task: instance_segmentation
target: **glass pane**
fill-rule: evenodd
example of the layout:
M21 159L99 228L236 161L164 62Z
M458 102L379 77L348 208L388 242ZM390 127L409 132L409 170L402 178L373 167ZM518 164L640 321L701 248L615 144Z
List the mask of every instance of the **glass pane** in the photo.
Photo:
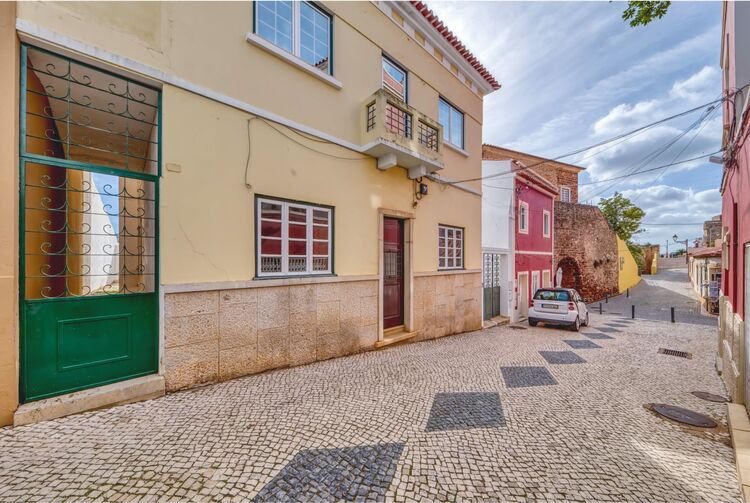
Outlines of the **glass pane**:
M25 99L26 152L49 157L105 166L154 175L158 173L159 103L159 92L127 79L111 75L29 46L27 61Z
M329 261L328 257L313 257L313 271L329 271Z
M257 34L275 45L290 52L292 51L292 3L288 1L276 1L258 0L256 14L256 30Z
M294 273L307 272L307 261L306 257L289 257L288 270L290 273Z
M305 239L307 235L307 226L304 224L289 224L289 238Z
M261 217L264 219L270 219L274 220L281 221L281 205L276 203L262 202L261 205Z
M281 268L282 257L276 256L272 257L262 256L260 260L260 271L264 273L280 273L282 269Z
M444 257L446 253L445 250L445 248L439 248L439 257Z
M450 143L463 149L463 114L452 108L451 110L450 123Z
M446 141L450 139L450 107L446 102L441 99L439 102L439 116L438 121L443 128L443 137Z
M265 239L261 239L261 253L271 255L281 255L281 239L267 239L263 238Z
M25 299L153 292L155 272L155 184L151 182L27 162L25 174L24 241L25 265Z
M281 237L281 223L279 222L261 220L261 236L268 237Z
M313 222L316 224L328 224L329 212L325 210L317 210L317 209L313 211Z
M448 258L447 261L447 267L454 267L454 259L452 258Z
M316 255L328 255L328 243L326 242L314 242L313 245L313 254Z
M289 251L289 255L304 256L307 254L307 241L300 241L290 240L288 245Z
M308 3L302 3L300 6L301 17L300 26L301 31L300 38L300 48L301 52L300 57L308 63L329 74L330 68L329 60L330 56L330 17Z
M313 226L313 237L314 239L318 239L327 240L328 238L328 228L323 226L319 226L315 225L317 226Z
M307 210L304 208L289 206L289 222L306 222L307 218Z
M383 85L394 93L405 102L406 100L406 73L392 63L387 59L383 57Z

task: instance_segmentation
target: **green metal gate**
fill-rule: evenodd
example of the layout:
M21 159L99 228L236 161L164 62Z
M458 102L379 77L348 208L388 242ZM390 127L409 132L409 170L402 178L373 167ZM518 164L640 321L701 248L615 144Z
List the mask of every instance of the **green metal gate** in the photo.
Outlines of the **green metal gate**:
M483 253L483 273L484 319L489 319L501 315L501 255L493 253Z
M21 48L21 151L20 234L21 377L20 390L22 403L158 372L158 184L160 160L160 92L148 86L26 44Z

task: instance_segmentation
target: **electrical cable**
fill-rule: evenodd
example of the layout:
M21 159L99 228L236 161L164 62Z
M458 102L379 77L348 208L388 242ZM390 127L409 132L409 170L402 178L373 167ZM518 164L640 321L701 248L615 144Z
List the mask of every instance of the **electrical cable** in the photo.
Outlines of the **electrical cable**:
M597 147L608 144L626 137L630 137L635 134L672 120L695 112L720 102L726 101L728 97L723 97L668 117L659 120L613 137L599 142L589 146L578 149L563 155L548 159L510 171L484 176L447 182L447 184L453 184L483 180L498 177L510 175L553 161L557 161Z

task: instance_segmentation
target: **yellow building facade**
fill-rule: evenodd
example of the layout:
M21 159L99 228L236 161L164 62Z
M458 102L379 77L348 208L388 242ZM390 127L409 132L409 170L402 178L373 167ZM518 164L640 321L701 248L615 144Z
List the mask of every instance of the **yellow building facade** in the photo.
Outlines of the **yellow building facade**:
M618 273L618 280L619 292L622 293L638 284L641 279L638 269L638 266L627 245L619 236L617 236L618 252L618 262L619 266Z
M2 233L0 244L0 424L25 422L259 372L364 351L406 339L421 340L481 328L481 184L481 141L483 97L499 87L495 79L436 22L422 4L378 2L9 3L0 4L0 158ZM68 404L50 412L49 398Z

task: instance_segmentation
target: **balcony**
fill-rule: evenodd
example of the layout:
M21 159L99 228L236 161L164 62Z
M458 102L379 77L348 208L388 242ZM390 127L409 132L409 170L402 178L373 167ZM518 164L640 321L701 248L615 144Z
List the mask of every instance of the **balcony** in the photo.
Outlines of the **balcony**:
M410 178L415 179L437 171L443 168L442 151L443 147L441 126L435 121L402 101L387 91L382 89L376 92L365 101L361 120L363 152L378 159L378 168L384 170L397 166L407 169Z

